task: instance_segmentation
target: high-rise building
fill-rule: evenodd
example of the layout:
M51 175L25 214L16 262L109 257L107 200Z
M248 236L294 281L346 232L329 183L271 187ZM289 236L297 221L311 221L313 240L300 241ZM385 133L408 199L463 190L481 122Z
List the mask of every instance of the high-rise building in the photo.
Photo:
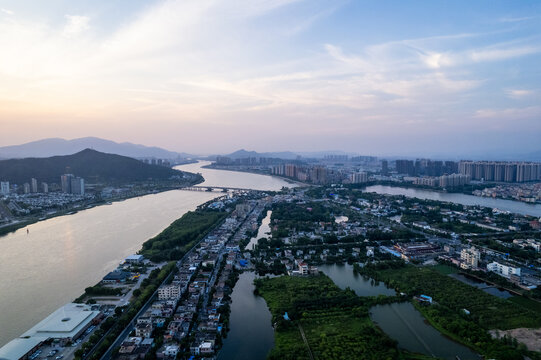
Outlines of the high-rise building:
M350 180L351 178L351 182L355 184L368 182L368 174L365 172L358 172L353 174L352 173Z
M0 194L5 195L9 194L10 190L10 186L9 182L5 181L1 181L3 182L0 182Z
M381 163L381 174L384 175L388 175L388 161L386 160L382 160Z
M71 193L71 179L75 176L72 174L65 174L61 176L61 184L62 192L65 193Z
M37 179L33 178L31 178L31 183L30 181L31 187L31 192L33 193L37 193L38 191L38 184Z
M285 176L293 178L296 178L297 176L297 172L298 168L297 165L291 164L286 164L285 167Z
M459 166L460 174L469 175L474 180L480 180L502 182L525 182L541 180L541 164L537 163L515 162L498 162L476 161L461 161Z
M30 193L31 187L30 189L30 184L28 183L24 183L23 186L23 190L24 194L26 194Z
M316 184L326 184L327 182L327 170L325 167L317 166L317 167L312 168L310 177L312 182Z
M48 193L48 184L44 182L43 181L41 185L42 189L43 194L44 193Z
M85 193L84 178L74 177L72 178L71 179L71 193L73 194L84 195Z
M413 160L396 160L395 164L396 168L396 171L400 174L406 174L412 176L415 174L415 168Z
M61 182L62 192L67 193L83 195L85 194L84 178L75 177L73 174L65 174L61 176Z

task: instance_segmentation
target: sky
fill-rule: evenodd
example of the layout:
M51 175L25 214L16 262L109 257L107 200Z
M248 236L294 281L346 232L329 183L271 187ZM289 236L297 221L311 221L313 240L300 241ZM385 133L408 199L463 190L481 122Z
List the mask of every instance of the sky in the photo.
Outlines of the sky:
M457 1L265 0L193 0L171 1L115 0L102 1L84 0L0 0L0 147L50 137L74 138L92 136L194 153L226 153L242 148L259 151L300 151L341 150L360 154L420 156L523 153L541 150L541 1Z

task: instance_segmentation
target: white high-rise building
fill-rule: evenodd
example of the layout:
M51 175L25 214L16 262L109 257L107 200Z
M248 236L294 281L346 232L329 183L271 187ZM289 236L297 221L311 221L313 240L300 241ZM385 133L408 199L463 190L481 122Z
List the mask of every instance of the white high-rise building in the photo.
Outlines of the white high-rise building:
M6 182L2 181L1 183L0 181L0 194L5 195L9 194L10 190L10 186L9 182L5 181Z
M83 178L75 177L76 178L71 178L71 193L73 194L84 195L85 193L85 189L84 180Z
M33 178L31 178L31 184L30 182L31 188L31 192L33 193L37 193L38 191L38 184L37 179Z

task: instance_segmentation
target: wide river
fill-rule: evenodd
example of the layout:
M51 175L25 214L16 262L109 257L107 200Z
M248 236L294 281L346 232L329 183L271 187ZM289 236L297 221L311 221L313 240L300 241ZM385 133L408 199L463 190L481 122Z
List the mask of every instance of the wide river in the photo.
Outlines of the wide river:
M475 196L458 193L450 193L419 189L379 185L367 186L364 192L374 192L379 194L400 195L422 199L434 200L455 203L470 206L481 206L488 207L525 215L529 215L537 217L541 217L541 204L532 204L511 200Z
M25 228L0 237L0 346L23 333L58 308L82 294L85 288L95 284L105 275L114 269L125 257L138 251L144 241L156 235L184 213L213 198L221 195L220 193L175 190L145 196L81 211L75 214L58 217L36 223ZM201 162L177 167L182 170L201 173L205 179L203 185L216 186L226 186L264 190L279 190L284 186L292 186L281 179L269 176L200 168L209 162Z

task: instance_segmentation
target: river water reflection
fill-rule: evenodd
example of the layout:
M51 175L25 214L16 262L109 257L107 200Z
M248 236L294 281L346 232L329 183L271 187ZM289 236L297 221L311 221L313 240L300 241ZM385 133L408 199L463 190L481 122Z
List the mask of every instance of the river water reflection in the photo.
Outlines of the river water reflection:
M271 210L268 210L266 216L262 220L262 222L258 230L258 232L256 236L250 239L250 241L245 248L252 251L260 238L269 237L268 233L270 233L270 223L272 212Z
M398 341L400 347L406 350L440 358L454 360L457 355L463 360L480 359L477 355L468 348L452 341L444 336L426 322L421 314L415 309L411 303L392 303L394 304L375 306L370 309L371 319L387 334L392 338ZM352 265L325 265L317 268L331 278L336 285L342 289L349 287L359 296L396 295L396 291L387 287L383 284L354 273Z
M462 360L479 359L480 357L468 348L449 339L444 336L431 326L426 323L422 315L415 309L411 303L408 302L404 303L395 303L387 305L380 305L370 308L370 314L371 318L384 332L397 341L400 347L409 351L444 359L455 360L457 355Z
M28 235L25 228L0 237L0 346L23 333L58 308L82 294L85 288L98 282L124 258L140 249L143 242L159 233L172 222L188 211L209 200L223 194L212 192L198 192L175 190L114 203L107 206L100 206L70 215L53 218L30 225ZM202 168L207 162L176 167L181 170L202 173L206 180L204 184L268 190L278 190L290 184L278 178L267 176L206 169Z
M470 206L481 206L493 208L520 214L541 217L541 204L530 204L517 201L476 196L457 193L449 193L418 189L389 186L374 185L366 187L365 192L374 192L379 194L400 195L422 199L450 202Z
M478 288L489 294L505 299L512 297L514 295L509 292L505 290L501 290L497 287L481 281L479 281L473 278L467 277L461 274L450 274L449 276L454 278L462 282L467 284Z
M274 345L274 333L271 322L272 317L264 299L253 294L254 287L253 282L256 277L253 272L244 272L240 276L232 292L232 297L230 323L230 330L222 348L219 353L218 360L252 360L265 359L268 353Z
M334 265L323 265L318 267L318 269L326 274L339 288L344 289L348 287L354 291L359 296L374 296L383 295L392 296L396 295L395 290L389 288L384 284L380 282L376 282L372 279L366 278L358 274L353 271L353 266L348 264L342 265L332 264Z

